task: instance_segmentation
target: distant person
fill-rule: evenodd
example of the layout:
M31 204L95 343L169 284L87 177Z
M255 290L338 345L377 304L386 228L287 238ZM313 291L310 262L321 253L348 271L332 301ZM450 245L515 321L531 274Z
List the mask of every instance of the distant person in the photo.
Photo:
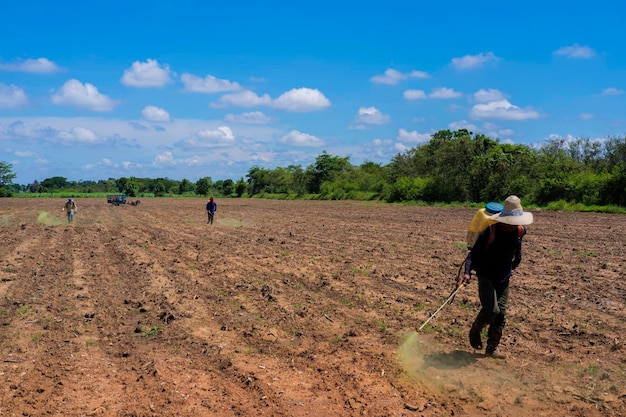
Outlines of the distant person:
M207 210L208 219L207 223L209 224L213 224L215 213L217 209L217 204L211 196L209 201L206 205L206 212Z
M76 205L73 199L70 197L65 203L63 208L62 211L65 211L67 215L68 223L72 223L73 221L74 215L76 212Z
M513 271L520 263L522 259L522 239L526 232L525 226L534 222L532 213L523 211L520 200L517 196L512 195L506 198L501 212L489 217L497 223L488 226L479 236L466 259L464 274L461 278L459 284L468 285L471 280L471 270L475 270L478 280L478 289L481 308L469 332L469 340L472 347L478 350L482 350L481 330L488 326L485 355L500 358L505 357L497 351L505 326L509 292L509 282Z

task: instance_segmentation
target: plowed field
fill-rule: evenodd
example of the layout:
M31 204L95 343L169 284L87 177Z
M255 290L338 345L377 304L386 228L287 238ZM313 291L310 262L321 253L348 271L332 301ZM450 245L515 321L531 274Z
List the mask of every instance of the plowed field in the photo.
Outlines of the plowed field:
M524 240L524 259L512 278L510 304L502 347L507 359L492 359L470 347L466 335L479 307L476 282L460 292L419 334L414 331L447 299L465 254L464 235L475 209L415 207L353 202L279 201L250 199L220 199L214 225L207 225L203 199L142 199L140 206L110 206L102 199L78 199L75 221L70 226L61 213L63 199L1 199L0 204L0 416L360 416L626 416L626 283L625 279L626 215L538 212Z

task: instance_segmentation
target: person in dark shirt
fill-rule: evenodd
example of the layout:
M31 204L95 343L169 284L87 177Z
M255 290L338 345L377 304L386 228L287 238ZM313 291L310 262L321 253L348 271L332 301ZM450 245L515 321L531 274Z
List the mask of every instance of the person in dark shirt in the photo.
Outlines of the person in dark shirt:
M471 271L474 270L478 279L478 288L481 308L470 329L469 340L472 347L478 350L482 350L481 330L488 326L486 349L485 353L489 356L502 357L497 351L506 321L506 314L509 292L509 281L512 275L512 271L518 266L522 259L522 238L526 232L525 226L534 222L532 213L524 212L519 197L512 195L505 200L503 210L499 213L490 217L498 223L489 226L482 232L466 258L464 274L461 278L459 284L468 285L471 281Z
M76 212L76 206L75 202L71 196L65 203L63 208L62 211L65 211L67 215L68 223L72 223L73 221L74 215Z
M208 219L207 223L212 224L214 219L215 213L217 209L217 204L212 196L210 198L209 202L207 202L206 206L207 216L208 214Z

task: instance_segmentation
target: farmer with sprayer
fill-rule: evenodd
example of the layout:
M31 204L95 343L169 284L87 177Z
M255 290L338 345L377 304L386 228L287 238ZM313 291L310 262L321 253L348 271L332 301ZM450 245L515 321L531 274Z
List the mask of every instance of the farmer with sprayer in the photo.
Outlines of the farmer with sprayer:
M69 197L67 201L65 203L61 211L65 211L67 215L68 223L72 223L74 218L74 214L76 213L76 205L72 197Z
M214 199L214 197L210 197L210 199L208 203L207 201L206 208L208 219L207 223L212 225L214 220L215 213L217 209L217 204Z
M509 281L512 275L512 271L518 266L522 259L522 239L526 232L525 226L534 222L532 213L523 211L520 200L517 196L511 195L505 199L502 211L489 217L494 223L481 232L466 258L464 274L459 277L458 287L471 283L471 271L474 270L478 279L478 289L481 305L481 309L471 327L469 333L470 344L474 349L481 350L483 346L481 338L481 330L488 326L486 346L486 355L498 358L505 358L497 351L506 321L506 314L509 292Z

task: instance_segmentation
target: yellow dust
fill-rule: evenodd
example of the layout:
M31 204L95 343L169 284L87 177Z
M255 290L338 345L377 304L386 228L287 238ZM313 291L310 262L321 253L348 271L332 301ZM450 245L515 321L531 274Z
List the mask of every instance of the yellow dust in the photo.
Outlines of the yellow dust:
M470 348L466 350L455 349L438 342L436 334L424 334L414 331L405 336L404 340L398 350L399 362L406 374L414 381L431 391L446 395L452 395L469 403L479 404L486 409L495 409L502 405L513 409L517 407L516 401L524 393L519 380L508 372L506 362L488 358L481 352L475 352ZM502 393L501 386L507 386L507 393ZM512 412L508 416L520 415Z
M242 220L234 218L219 218L221 219L216 219L215 222L221 225L235 228L245 226L251 226L254 224L251 222L246 220Z
M0 224L1 226L5 226L8 225L9 221L9 215L7 214L3 214L0 218Z
M51 214L45 211L42 211L38 216L37 221L38 223L50 226L54 226L59 225L64 223L64 221L58 217Z

